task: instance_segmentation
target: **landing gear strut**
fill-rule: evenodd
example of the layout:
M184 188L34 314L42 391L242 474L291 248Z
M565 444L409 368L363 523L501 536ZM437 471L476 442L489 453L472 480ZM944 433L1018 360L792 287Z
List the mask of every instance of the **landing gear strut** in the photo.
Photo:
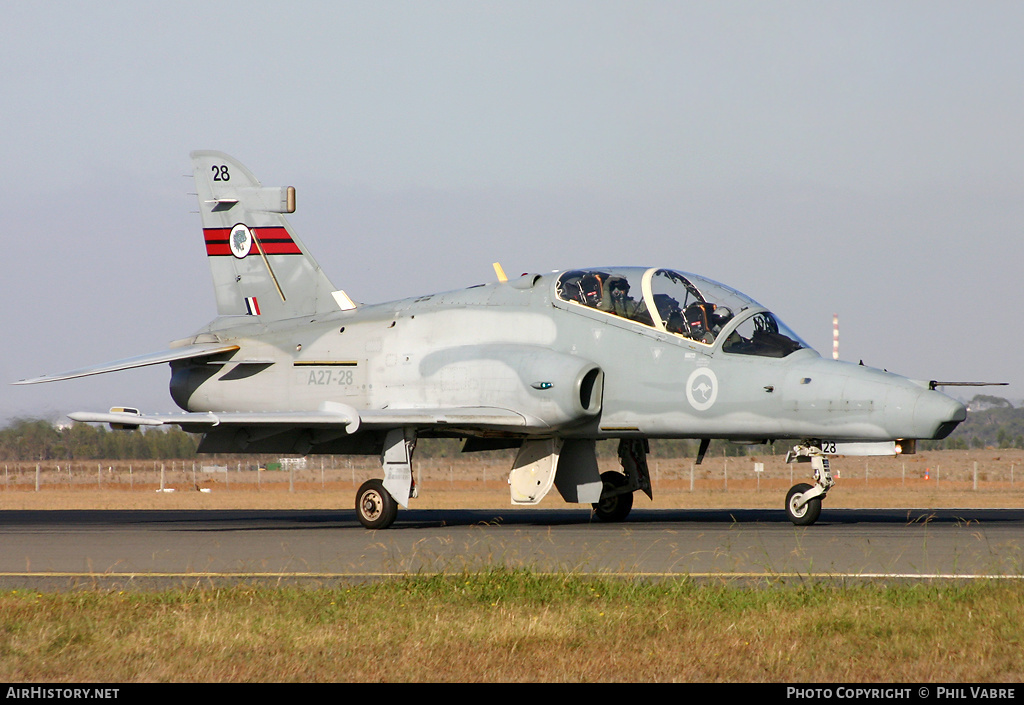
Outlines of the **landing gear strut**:
M815 484L800 483L793 486L788 492L785 505L786 515L794 525L805 526L814 524L820 516L822 501L834 483L831 473L828 458L818 445L798 445L786 454L786 462L810 462L814 473Z

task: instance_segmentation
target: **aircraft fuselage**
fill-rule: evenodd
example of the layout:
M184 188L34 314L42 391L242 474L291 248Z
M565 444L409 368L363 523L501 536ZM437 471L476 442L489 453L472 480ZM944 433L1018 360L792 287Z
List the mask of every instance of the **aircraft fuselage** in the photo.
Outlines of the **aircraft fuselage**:
M709 345L559 298L554 287L557 275L525 275L521 279L354 309L315 318L290 319L263 326L256 317L218 318L196 339L238 344L240 351L217 364L176 363L170 388L175 401L187 411L315 410L333 402L369 409L481 406L514 410L525 418L526 435L555 435L566 438L724 438L757 442L782 438L872 441L942 438L966 416L962 403L902 376L867 367L827 360L808 347L779 358L733 354L722 349L730 334L756 307L736 316ZM461 435L459 429L427 429L420 435ZM287 453L292 439L283 433L273 450Z

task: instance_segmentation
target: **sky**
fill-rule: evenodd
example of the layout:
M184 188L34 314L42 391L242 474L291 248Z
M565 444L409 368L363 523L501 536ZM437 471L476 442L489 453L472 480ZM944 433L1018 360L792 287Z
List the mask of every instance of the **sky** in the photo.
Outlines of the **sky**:
M299 204L289 221L336 286L360 302L374 303L494 281L492 261L514 274L587 266L656 265L696 273L739 289L768 307L824 356L831 355L833 314L839 317L840 357L921 379L1009 382L1009 387L953 391L965 399L979 392L1024 400L1021 256L1024 249L1024 6L1021 2L678 0L367 1L43 2L6 6L0 33L0 203L4 211L0 378L9 381L157 351L203 327L216 313L187 155L198 148L226 151L250 168L265 185L295 185ZM152 412L172 411L166 365L57 383L5 387L0 394L0 421L128 405Z

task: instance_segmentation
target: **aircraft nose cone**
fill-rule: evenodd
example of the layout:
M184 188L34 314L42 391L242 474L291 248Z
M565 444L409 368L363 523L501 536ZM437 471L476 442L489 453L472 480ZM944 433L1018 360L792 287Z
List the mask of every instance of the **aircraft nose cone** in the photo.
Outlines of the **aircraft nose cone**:
M930 434L931 439L938 440L946 437L962 422L966 419L967 410L964 404L939 392L929 390L924 392L918 401L915 411L916 423Z

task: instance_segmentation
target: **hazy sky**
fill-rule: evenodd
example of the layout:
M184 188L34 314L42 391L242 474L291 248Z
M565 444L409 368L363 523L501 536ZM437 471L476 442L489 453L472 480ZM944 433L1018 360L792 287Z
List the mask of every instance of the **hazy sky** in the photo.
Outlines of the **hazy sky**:
M216 314L187 153L215 148L239 158L267 185L295 185L299 204L290 222L331 278L357 301L376 302L492 281L494 260L512 274L577 266L660 265L698 273L740 289L769 307L825 356L831 354L832 314L839 314L841 357L923 379L1008 381L1011 387L983 390L1016 400L1024 398L1021 268L1024 234L1024 2L637 1L393 2L136 2L35 2L6 5L0 35L0 202L4 211L0 378L10 381L158 350L200 328ZM171 411L167 366L2 391L1 419L134 404L146 411Z

